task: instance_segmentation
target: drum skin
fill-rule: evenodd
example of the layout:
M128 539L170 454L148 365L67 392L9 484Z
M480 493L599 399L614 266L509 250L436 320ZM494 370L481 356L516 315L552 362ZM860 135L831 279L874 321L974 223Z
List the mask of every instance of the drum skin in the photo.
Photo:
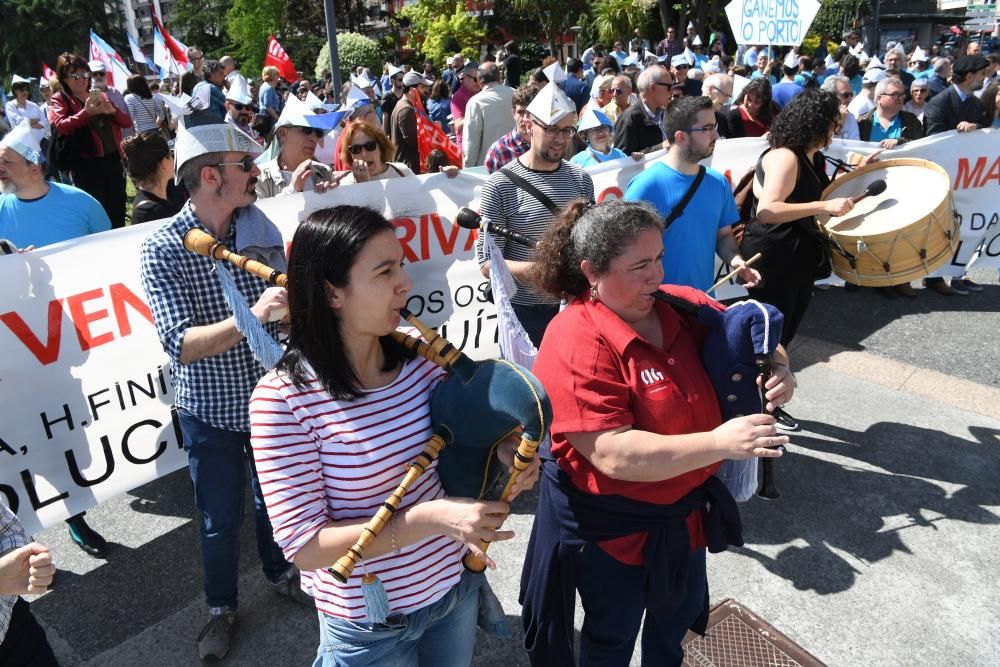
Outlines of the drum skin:
M819 224L824 235L854 259L835 251L831 252L833 272L846 281L863 286L892 286L925 277L945 264L955 252L959 241L959 226L955 216L948 173L940 166L927 160L912 158L896 158L871 163L837 179L824 190L823 200L856 196L864 192L869 184L879 179L886 181L886 190L880 195L864 198L845 216L832 218Z

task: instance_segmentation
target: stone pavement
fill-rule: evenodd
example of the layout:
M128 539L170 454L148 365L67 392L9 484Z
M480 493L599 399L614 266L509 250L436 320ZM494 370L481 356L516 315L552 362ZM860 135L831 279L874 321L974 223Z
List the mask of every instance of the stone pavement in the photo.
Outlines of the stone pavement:
M779 464L777 481L784 495L773 503L755 499L742 506L746 547L708 558L711 599L736 598L829 665L1000 665L1000 586L997 547L1000 542L1000 390L997 386L1000 287L992 284L984 294L949 300L922 292L918 302L890 302L870 293L848 294L836 288L819 294L793 353L800 389L789 409L804 426ZM53 527L37 537L52 546L61 567L55 590L32 603L64 665L141 665L151 667L198 664L194 638L204 621L197 538L187 473L182 470L91 510L87 518L115 544L107 562L88 558L70 543L64 526ZM276 596L262 583L249 526L245 526L241 584L240 635L228 665L310 665L317 643L316 614ZM516 502L508 525L517 531L517 539L493 547L499 570L490 578L516 628L519 569L532 519L533 495ZM519 643L481 639L474 665L512 667L526 663Z

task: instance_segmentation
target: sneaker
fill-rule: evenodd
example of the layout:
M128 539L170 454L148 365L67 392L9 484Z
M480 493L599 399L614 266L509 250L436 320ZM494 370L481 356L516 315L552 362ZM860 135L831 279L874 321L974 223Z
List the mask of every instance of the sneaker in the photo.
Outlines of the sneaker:
M941 278L926 278L923 282L925 288L944 296L953 296L960 293L959 291L950 286Z
M227 655L236 632L237 621L236 612L228 607L212 607L210 611L210 617L208 622L200 632L197 639L199 654L202 661L220 661Z
M795 432L800 430L801 428L797 421L781 408L778 408L772 413L776 420L776 428L783 431L790 432Z
M959 283L957 287L973 292L980 292L984 291L984 287L968 278L952 279L952 286L956 287L956 283Z
M109 548L107 541L87 524L82 514L69 518L66 522L69 528L69 533L72 540L75 543L86 553L91 556L97 558L103 558L107 555Z
M968 295L971 291L964 285L964 281L960 279L952 279L950 287L956 294L964 296Z
M272 582L271 586L275 592L288 598L310 609L315 609L315 602L301 587L300 572L292 565L279 579L277 582Z

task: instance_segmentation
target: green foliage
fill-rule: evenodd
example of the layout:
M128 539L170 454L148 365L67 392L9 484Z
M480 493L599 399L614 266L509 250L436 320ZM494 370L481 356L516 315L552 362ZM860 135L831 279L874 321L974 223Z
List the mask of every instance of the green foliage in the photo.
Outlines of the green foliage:
M240 64L242 72L249 76L259 76L266 53L268 37L273 33L279 42L284 13L284 3L280 0L234 0L227 16L227 30L230 42L228 48L233 56ZM289 52L290 57L295 61L295 53Z
M461 52L468 58L478 60L480 46L486 34L476 18L466 12L464 2L453 0L423 0L407 6L399 13L400 18L410 22L409 40L407 46L414 49L426 60L442 66L447 57L457 52Z
M200 48L206 57L217 59L226 54L227 34L227 16L234 3L233 0L176 0L171 11L168 31L183 36L183 40L188 46Z
M592 23L603 43L609 49L615 40L627 42L632 35L634 29L639 28L645 35L650 11L656 4L656 0L598 0L594 3Z
M340 66L341 80L345 82L349 82L349 70L360 65L371 69L374 75L380 76L383 57L383 51L377 42L363 35L355 33L338 33L337 38L337 46ZM328 45L324 43L316 61L315 78L320 81L323 69L330 69L330 55Z
M866 4L863 0L820 0L820 7L810 27L810 34L823 35L835 38L839 45L843 30L852 28Z
M511 0L512 7L516 11L532 19L549 44L549 48L554 51L556 47L555 40L562 35L569 34L569 28L579 23L582 16L586 16L590 11L590 2L586 0Z

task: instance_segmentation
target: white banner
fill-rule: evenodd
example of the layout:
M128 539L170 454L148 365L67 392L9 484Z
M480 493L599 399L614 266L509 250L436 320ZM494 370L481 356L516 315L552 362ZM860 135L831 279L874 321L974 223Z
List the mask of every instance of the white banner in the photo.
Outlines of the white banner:
M818 0L733 0L724 8L737 44L750 45L797 46L802 42L820 6Z
M78 239L24 254L0 257L0 342L3 352L0 363L0 491L30 532L45 527L187 464L171 414L172 394L167 359L158 342L139 280L139 246L161 223L151 223ZM451 224L460 206L478 207L478 194L486 175L471 169L452 179L437 175L344 186L323 195L308 193L261 201L259 206L277 223L289 243L298 223L314 209L345 203L375 207L394 219L414 284L407 306L430 326L443 326L443 334L476 358L497 356L496 310L482 296L486 284L473 257L475 234ZM952 176L956 205L962 218L962 245L947 269L959 275L979 250L978 262L1000 265L1000 227L997 223L997 187L1000 183L1000 132L981 131L965 135L949 133L908 145L885 156L921 157L941 164ZM719 140L711 165L736 181L752 166L765 144L759 139ZM621 197L631 177L663 155L660 151L639 164L627 159L592 169L598 201ZM849 151L869 152L874 145L838 142L829 152L842 157ZM720 291L720 299L740 295L741 288Z

